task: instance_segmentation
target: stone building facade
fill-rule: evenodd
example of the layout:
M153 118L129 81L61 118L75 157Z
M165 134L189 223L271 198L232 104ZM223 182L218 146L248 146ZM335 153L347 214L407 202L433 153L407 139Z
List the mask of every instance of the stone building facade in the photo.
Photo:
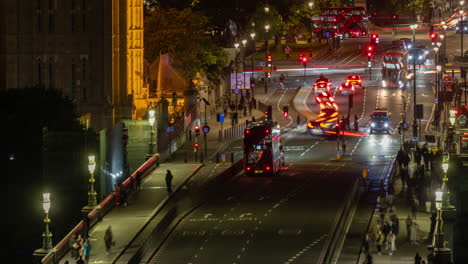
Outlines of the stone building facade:
M142 119L136 114L147 108L147 87L143 82L143 51L143 0L1 0L0 5L0 90L40 86L59 90L76 104L81 120L97 130L110 127L122 119Z

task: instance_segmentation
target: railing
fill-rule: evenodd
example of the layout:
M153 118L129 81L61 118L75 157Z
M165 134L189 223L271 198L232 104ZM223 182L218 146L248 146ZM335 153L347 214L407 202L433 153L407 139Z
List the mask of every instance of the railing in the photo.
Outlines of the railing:
M41 261L42 264L56 263L70 250L69 241L72 236L82 233L84 224L81 220L72 230L72 231L67 234ZM122 187L128 195L134 191L132 182L136 182L135 179L138 173L140 173L141 180L142 179L151 173L159 164L159 157L156 155L149 159L143 164L131 175L122 183ZM115 198L115 194L116 193L112 192L101 202L97 208L90 212L87 216L90 220L90 228L95 225L95 223L101 220L108 212L112 210L116 203Z
M347 221L348 216L353 203L356 202L359 196L358 188L359 190L359 180L360 179L356 178L350 191L345 197L346 198L343 205L340 209L336 218L332 226L331 230L320 255L317 263L331 263L336 253L336 250L338 246L339 239L345 229Z

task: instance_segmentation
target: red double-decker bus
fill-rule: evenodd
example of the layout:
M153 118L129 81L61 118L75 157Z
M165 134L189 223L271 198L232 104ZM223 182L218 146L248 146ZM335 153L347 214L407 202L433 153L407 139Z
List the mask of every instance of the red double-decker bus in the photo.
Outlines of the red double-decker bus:
M243 142L244 152L244 171L246 176L272 176L278 173L284 161L284 156L280 142L281 138L280 134L280 130L276 122L267 121L265 122L252 122L244 131L244 138Z
M345 38L354 37L364 37L368 36L367 23L369 16L367 13L365 8L361 7L345 7L341 8L329 8L322 10L321 15L312 17L313 22L315 27L315 32L321 34L324 32L335 33L341 35Z

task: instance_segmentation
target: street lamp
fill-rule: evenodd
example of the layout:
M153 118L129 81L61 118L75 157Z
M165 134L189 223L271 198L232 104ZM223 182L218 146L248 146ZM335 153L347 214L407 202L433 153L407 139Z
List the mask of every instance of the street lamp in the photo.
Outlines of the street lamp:
M98 206L97 203L97 197L96 199L97 194L94 188L95 179L94 177L94 173L96 166L95 157L94 155L90 155L89 157L88 155L88 170L90 174L89 182L90 186L90 189L88 193L88 205L82 208L82 212L87 213L91 212L93 210Z
M312 58L312 22L310 16L308 18L309 22L309 26L310 36L309 34L310 40L310 53L309 57ZM308 4L310 9L311 9L311 12L313 7L313 2L309 2Z
M147 156L152 156L154 153L154 143L153 139L154 135L154 131L155 115L155 111L154 109L150 109L148 112L149 115L148 120L148 121L150 125L150 136L149 151L149 155Z
M246 49L245 51L247 41L248 40L244 39L240 42L242 42L244 49L244 53L242 57L243 63L243 69L242 67L243 73L243 86L242 88L243 92L242 96L245 96L245 91L246 87L245 89L246 84L245 73L245 53Z
M236 50L235 63L235 87L234 91L235 95L235 109L237 113L238 103L238 96L237 96L239 91L238 88L238 80L237 76L238 70L238 53L239 43L235 42L237 43L234 43L234 46Z
M434 78L435 94L436 98L438 95L438 71L436 70L434 74ZM433 48L435 52L435 63L437 64L439 56L438 52L439 50L439 46L438 48L437 46Z
M44 224L45 222L45 231L42 235L43 239L42 248L36 250L33 255L38 258L41 258L48 254L49 251L53 248L52 243L52 234L49 230L49 224L51 220L50 219L48 214L51 206L50 195L50 193L43 193L43 209L45 213Z
M413 123L413 138L417 138L418 136L418 127L416 119L417 114L416 107L416 59L414 59L413 62L413 106L414 110ZM413 52L414 54L416 44L415 31L417 29L418 25L417 24L416 24L409 25L413 32Z
M463 5L464 1L460 1L461 9L459 10L460 18L460 30L459 28L461 35L461 57L464 57L463 46L463 42L464 28L463 13L464 15Z
M252 47L253 47L252 51L251 60L252 60L251 65L251 83L252 101L254 98L254 85L253 87L254 81L254 58L256 51L256 44L255 39L256 33L252 32L250 35L250 36L252 39Z
M265 13L269 13L270 10L268 6L265 6L264 9Z
M269 24L266 24L265 27L266 32L265 37L266 50L265 57L267 57L269 53L268 33L270 26ZM268 75L267 71L265 71L265 75L264 88L265 95L266 95L268 90L267 83Z

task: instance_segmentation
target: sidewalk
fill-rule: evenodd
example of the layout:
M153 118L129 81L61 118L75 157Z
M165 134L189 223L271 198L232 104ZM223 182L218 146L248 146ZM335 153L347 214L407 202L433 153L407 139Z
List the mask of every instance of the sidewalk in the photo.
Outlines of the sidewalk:
M151 217L160 203L169 198L166 188L165 179L166 170L170 169L174 177L173 181L174 191L190 176L200 168L200 164L191 163L185 164L179 164L163 163L146 177L143 180L141 184L141 191L129 197L127 207L114 207L101 221L97 223L91 228L90 237L91 252L90 263L111 263L132 239ZM111 226L115 244L112 248L110 254L106 253L104 241L104 233L108 226ZM70 252L58 263L62 263L67 260L71 263L75 263L77 261L72 259Z
M415 219L417 234L417 244L412 244L407 238L407 230L405 222L406 218L412 215L411 205L407 197L407 187L403 188L401 179L398 173L394 173L390 183L394 189L394 199L393 197L394 213L398 219L398 232L396 237L395 246L396 250L390 256L385 242L382 245L382 254L378 255L376 244L376 233L382 226L381 214L384 213L384 221L390 222L391 210L383 209L386 205L386 198L378 199L378 196L382 195L378 181L370 182L369 190L361 199L356 210L354 217L347 234L340 255L338 263L366 263L366 257L363 245L365 234L368 233L370 237L369 252L373 259L373 263L414 263L414 258L417 252L427 264L427 256L429 252L427 249L427 239L430 229L430 220L431 214L426 211L423 205L419 206ZM411 176L414 173L416 164L411 162L409 168ZM395 164L394 171L398 169ZM384 195L388 197L385 191Z

